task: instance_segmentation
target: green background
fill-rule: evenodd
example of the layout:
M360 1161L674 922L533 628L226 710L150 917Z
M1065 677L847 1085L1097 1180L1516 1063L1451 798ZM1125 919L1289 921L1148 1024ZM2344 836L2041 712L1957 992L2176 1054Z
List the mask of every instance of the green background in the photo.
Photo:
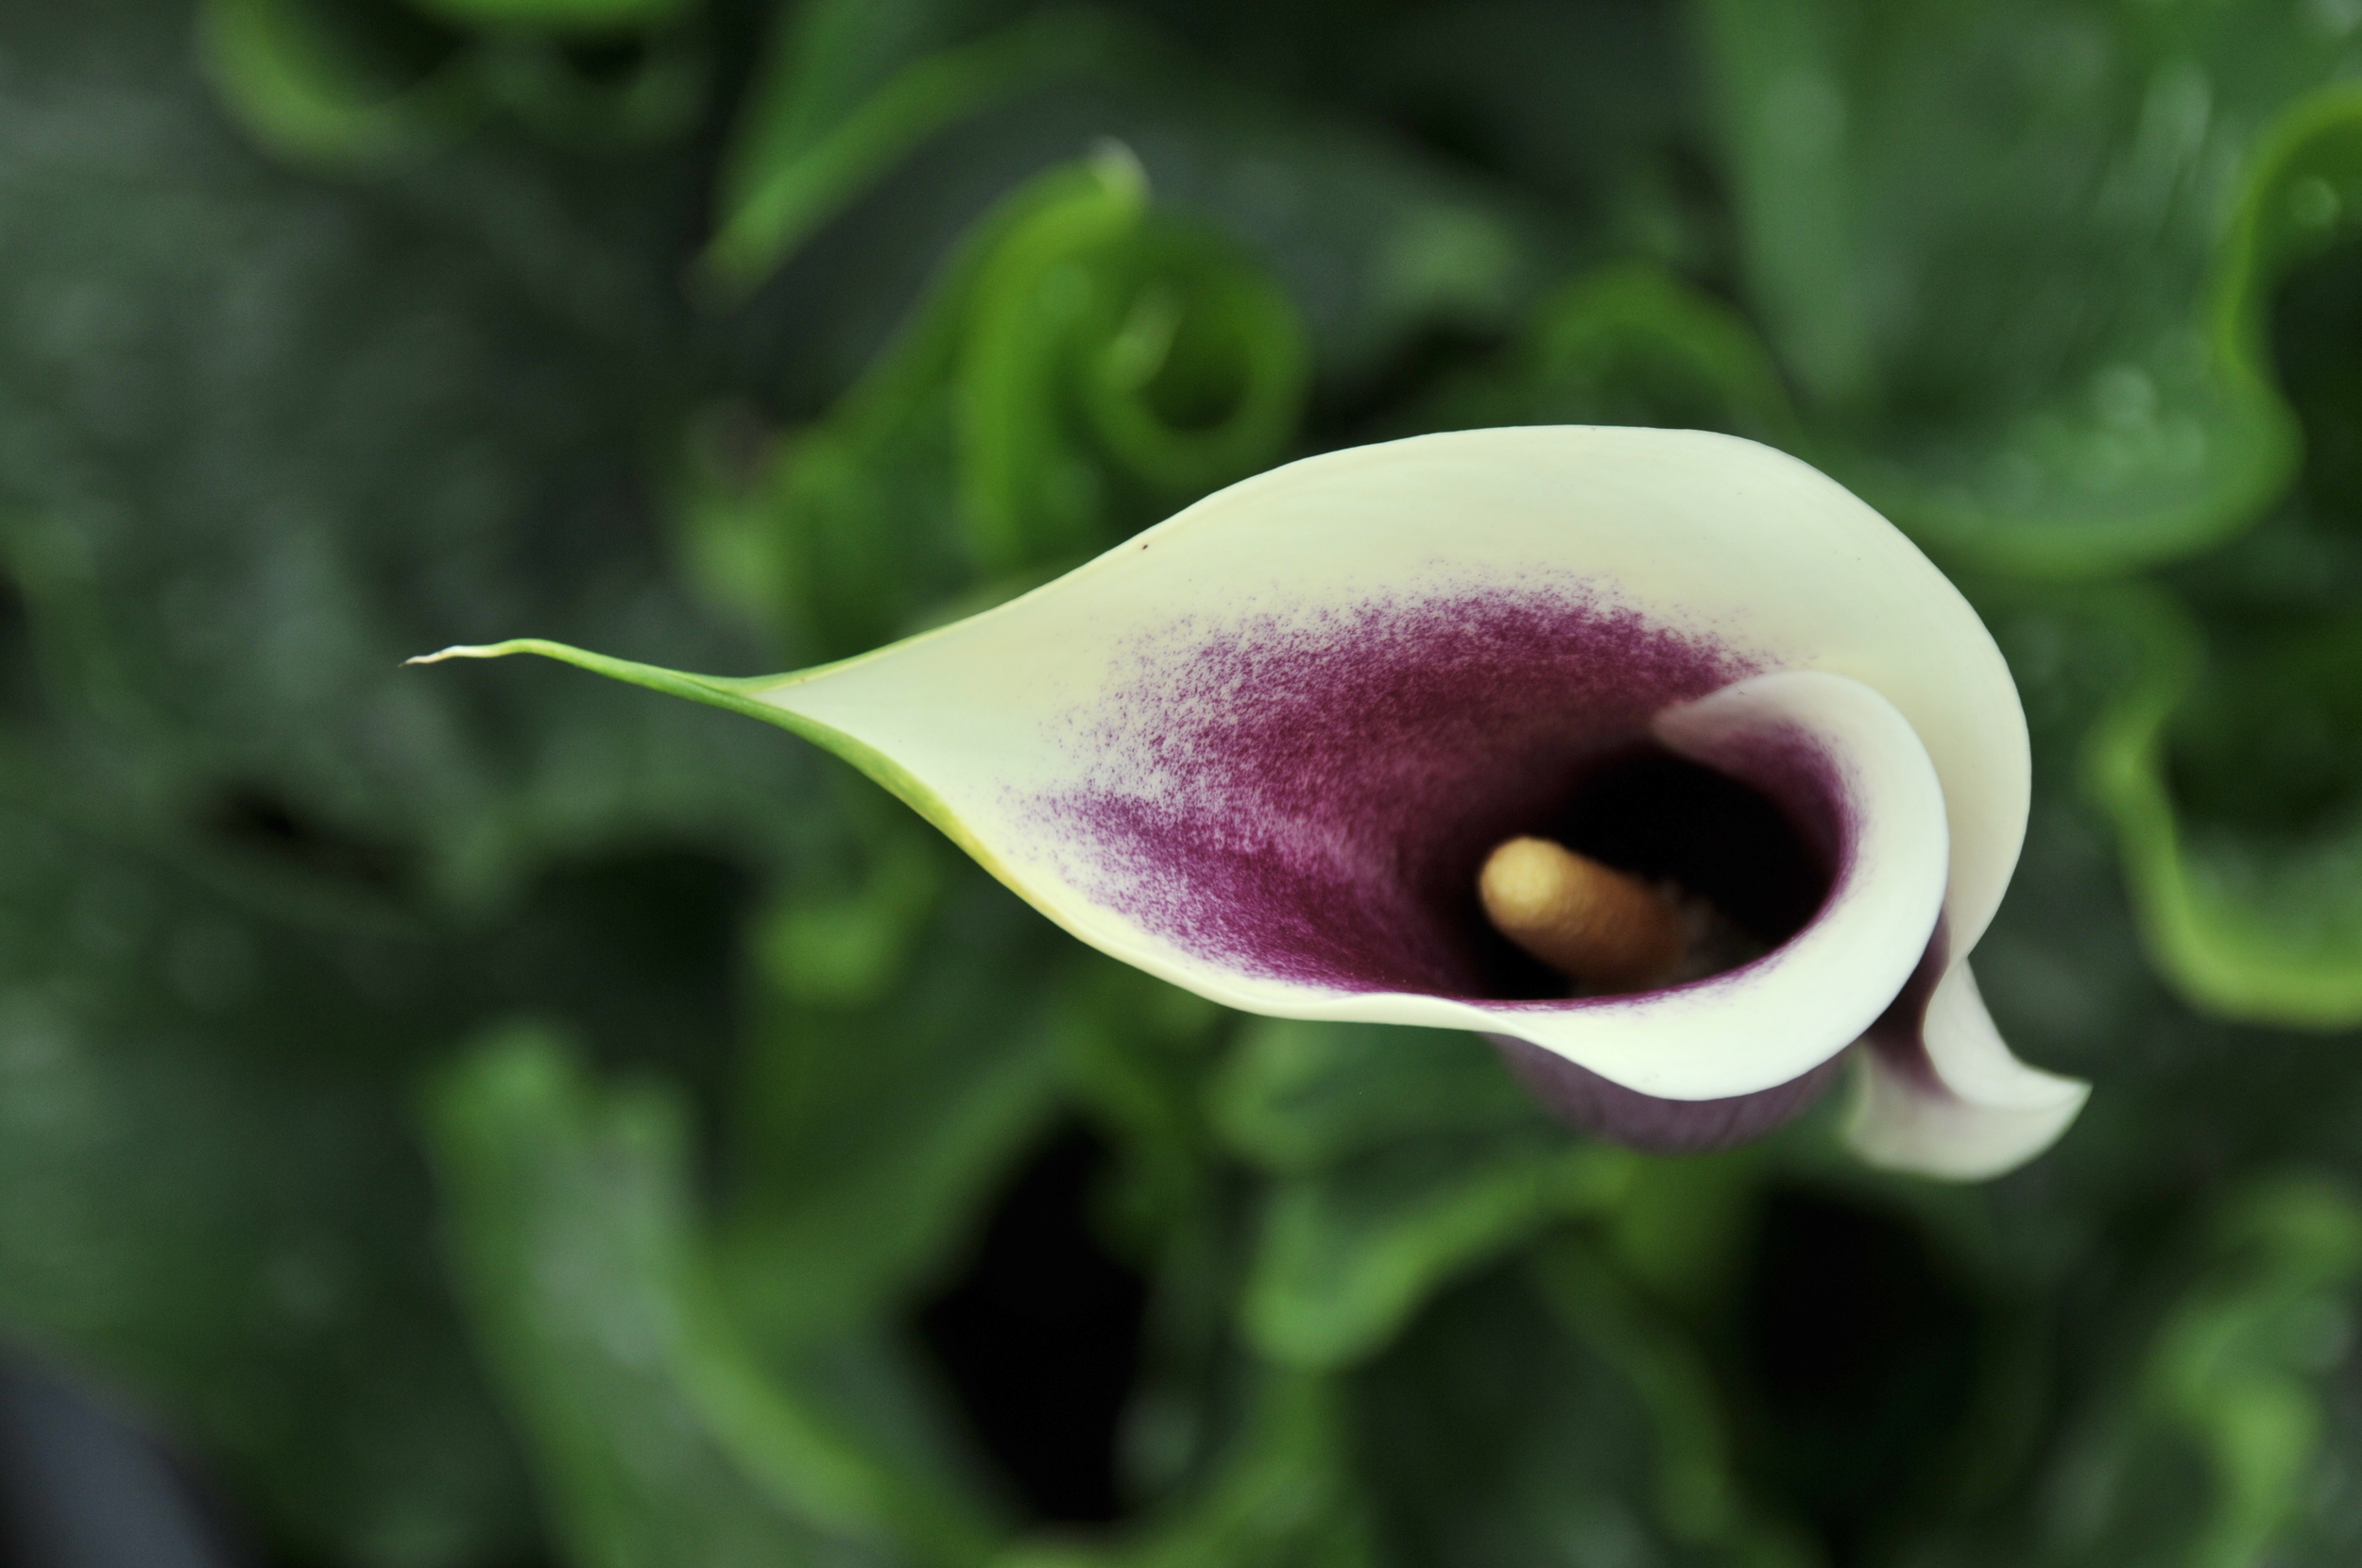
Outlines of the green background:
M1653 1564L2329 1568L2362 1553L2362 5L2350 0L1160 1L1052 8L967 0L77 0L0 20L0 1330L189 1456L278 1563L323 1568L1652 1568ZM533 662L403 671L409 654L528 633L670 667L750 674L848 655L1037 584L1206 491L1292 455L1424 430L1559 420L1721 428L1794 450L1876 503L1960 582L2008 655L2033 725L2037 798L2025 861L1977 971L2012 1046L2097 1089L2054 1153L1979 1189L1874 1176L1842 1158L1824 1113L1757 1147L1688 1162L1635 1157L1556 1130L1467 1036L1240 1019L1078 949L847 769L771 730ZM1111 1301L1056 1356L988 1388L946 1346L1007 1270ZM1051 1461L1025 1391L1097 1369L1119 1381L1082 1457ZM1048 1216L1056 1246L1031 1276L1019 1228Z

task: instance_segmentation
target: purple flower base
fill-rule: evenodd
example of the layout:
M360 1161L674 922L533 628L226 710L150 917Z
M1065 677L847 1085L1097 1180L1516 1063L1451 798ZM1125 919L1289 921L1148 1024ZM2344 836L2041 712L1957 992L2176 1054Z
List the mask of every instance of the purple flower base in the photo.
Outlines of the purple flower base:
M1701 1101L1665 1099L1627 1088L1538 1046L1511 1036L1484 1033L1513 1074L1547 1111L1576 1129L1632 1149L1653 1153L1695 1153L1733 1147L1762 1136L1802 1115L1825 1094L1856 1048L1851 1046L1800 1077L1751 1094ZM1935 987L1944 975L1948 955L1948 936L1940 921L1918 965L1882 1014L1864 1032L1857 1048L1878 1052L1891 1066L1942 1089L1925 1045L1925 1019Z
M1850 1053L1843 1051L1794 1080L1754 1093L1708 1100L1665 1099L1624 1087L1549 1050L1508 1035L1484 1034L1510 1070L1547 1111L1574 1128L1625 1147L1651 1153L1686 1154L1730 1148L1762 1136L1800 1116L1827 1093Z

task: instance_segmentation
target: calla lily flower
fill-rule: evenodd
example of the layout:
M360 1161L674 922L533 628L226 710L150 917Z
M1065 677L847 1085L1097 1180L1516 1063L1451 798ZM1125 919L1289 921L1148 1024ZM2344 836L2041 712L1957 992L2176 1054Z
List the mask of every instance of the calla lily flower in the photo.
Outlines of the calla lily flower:
M534 639L448 650L430 658L532 652L777 723L864 768L1062 928L1109 954L1223 1004L1263 1014L1465 1029L1486 1034L1541 1099L1576 1124L1644 1149L1699 1150L1758 1134L1811 1104L1850 1057L1859 1076L1848 1139L1873 1164L1962 1180L1996 1175L2041 1151L2071 1123L2089 1089L2017 1062L1987 1015L1967 963L2019 855L2030 793L2027 728L2006 665L1969 605L1904 537L1844 488L1790 456L1733 436L1643 428L1526 427L1428 435L1310 457L1229 486L1049 585L986 612L838 664L736 680L665 672ZM1538 962L1488 920L1477 883L1496 847L1525 835L1603 867L1703 932L1682 970L1600 995Z

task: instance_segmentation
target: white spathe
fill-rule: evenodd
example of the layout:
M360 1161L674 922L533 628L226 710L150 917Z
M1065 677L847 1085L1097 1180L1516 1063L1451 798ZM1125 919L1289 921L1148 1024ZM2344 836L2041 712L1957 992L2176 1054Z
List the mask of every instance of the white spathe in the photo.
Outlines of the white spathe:
M1649 428L1526 427L1428 435L1309 457L1230 486L1040 589L989 611L845 662L775 679L699 683L706 700L774 710L781 723L845 753L924 812L1044 913L1092 946L1216 1001L1267 1014L1464 1028L1524 1038L1631 1089L1676 1101L1724 1099L1789 1082L1848 1048L1903 990L1941 919L1953 969L1937 990L1926 1040L1936 1071L1923 1082L1869 1065L1851 1137L1874 1163L1949 1176L1984 1176L2035 1154L2071 1121L2083 1088L2017 1064L1985 1020L1964 963L2006 890L2023 838L2030 788L2027 728L2005 662L1972 608L1913 545L1861 501L1796 458L1734 436ZM1139 680L1144 648L1248 623L1351 626L1357 606L1480 591L1549 592L1563 588L1743 654L1752 675L1654 715L1649 729L1667 749L1710 765L1763 736L1803 737L1826 760L1842 794L1851 857L1819 916L1769 958L1708 980L1646 995L1555 1005L1346 987L1289 978L1152 929L1037 804L1084 783L1093 764L1074 720Z

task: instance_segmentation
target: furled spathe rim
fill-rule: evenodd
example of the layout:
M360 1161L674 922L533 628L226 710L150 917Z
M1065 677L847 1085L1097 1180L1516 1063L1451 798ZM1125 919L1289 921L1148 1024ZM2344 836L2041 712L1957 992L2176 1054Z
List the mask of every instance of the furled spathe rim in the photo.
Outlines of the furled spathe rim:
M781 724L851 760L928 817L1047 916L1108 953L1223 1003L1275 1015L1463 1027L1525 1040L1619 1086L1664 1100L1714 1101L1772 1090L1822 1067L1889 1013L1942 928L1959 973L2006 889L2024 832L2029 775L2025 722L2004 662L1970 606L1910 543L1853 495L1799 461L1745 440L1696 432L1530 426L1430 435L1310 457L1228 487L1044 588L993 610L833 666L751 681L686 676L531 641L448 653L539 652ZM1558 1003L1489 999L1455 983L1384 984L1386 973L1425 974L1417 899L1383 865L1418 860L1427 817L1391 821L1396 776L1434 792L1442 834L1454 802L1499 773L1564 763L1560 724L1633 734L1741 779L1767 745L1813 764L1809 802L1837 825L1838 876L1821 913L1770 957L1703 981L1628 997ZM2018 1094L2071 1116L2083 1089L2018 1065L1994 1036L1973 1066L1886 1075L1857 1143L1891 1165L1915 1163L1876 1135L1905 1103ZM1366 943L1323 946L1322 918L1366 929ZM1354 969L1356 953L1397 952L1396 971Z

